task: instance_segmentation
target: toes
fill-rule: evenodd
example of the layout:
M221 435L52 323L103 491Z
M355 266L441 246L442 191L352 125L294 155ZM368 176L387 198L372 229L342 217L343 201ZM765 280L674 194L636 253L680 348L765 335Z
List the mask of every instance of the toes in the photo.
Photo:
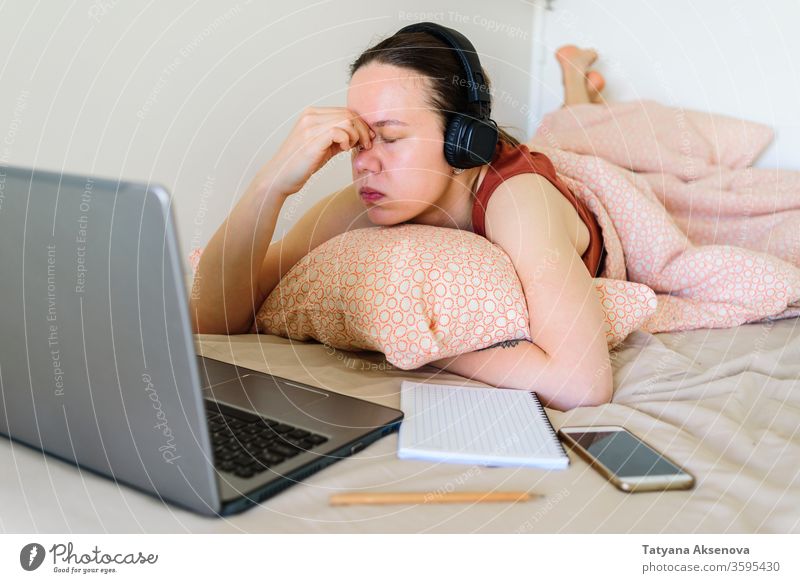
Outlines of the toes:
M587 69L598 57L597 51L593 49L582 49L576 45L568 44L558 48L555 53L556 58L562 66L568 65L574 68L581 69Z
M555 55L558 60L562 62L573 62L576 56L580 53L580 49L576 46L571 44L560 46L556 51Z

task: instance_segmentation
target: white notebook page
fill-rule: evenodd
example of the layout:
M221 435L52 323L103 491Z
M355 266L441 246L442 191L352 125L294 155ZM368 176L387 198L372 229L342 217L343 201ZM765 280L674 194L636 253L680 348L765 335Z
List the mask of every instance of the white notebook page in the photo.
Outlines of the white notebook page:
M403 381L401 388L401 407L405 416L400 429L398 453L399 458L504 466L528 466L552 469L567 468L569 460L537 398L530 392L509 389L464 387L407 381Z

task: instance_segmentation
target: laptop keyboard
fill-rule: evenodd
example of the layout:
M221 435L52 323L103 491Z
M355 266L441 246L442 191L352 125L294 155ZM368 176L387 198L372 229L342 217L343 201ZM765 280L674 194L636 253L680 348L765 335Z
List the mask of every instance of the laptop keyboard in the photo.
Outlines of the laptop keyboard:
M222 471L234 474L243 478L250 478L303 452L312 450L328 441L326 437L275 420L206 400L206 407L213 450L215 467Z

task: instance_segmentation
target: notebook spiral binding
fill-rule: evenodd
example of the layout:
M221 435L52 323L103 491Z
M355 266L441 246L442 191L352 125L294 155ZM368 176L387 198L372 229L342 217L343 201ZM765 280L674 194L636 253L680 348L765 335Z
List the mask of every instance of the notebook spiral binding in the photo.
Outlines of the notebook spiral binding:
M546 426L557 444L561 450L564 456L568 457L567 453L546 413L544 408L535 392L531 391L529 393L537 403L540 416L545 422Z

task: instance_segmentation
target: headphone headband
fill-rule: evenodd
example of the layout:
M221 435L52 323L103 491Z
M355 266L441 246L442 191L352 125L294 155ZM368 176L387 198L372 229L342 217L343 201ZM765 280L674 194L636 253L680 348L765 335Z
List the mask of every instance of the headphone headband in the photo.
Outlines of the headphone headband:
M422 32L431 34L442 40L454 50L466 75L469 103L478 103L481 118L489 118L491 108L491 95L486 84L476 50L472 44L464 35L457 31L432 22L423 22L409 25L399 30L396 34L411 32Z
M401 29L396 34L416 32L428 33L443 41L455 52L467 79L468 101L470 105L477 104L478 116L476 117L465 112L448 112L444 140L444 152L446 161L455 168L470 168L490 163L493 158L499 135L498 127L490 117L491 109L491 95L486 84L478 56L472 43L463 35L457 31L431 22L414 23Z

